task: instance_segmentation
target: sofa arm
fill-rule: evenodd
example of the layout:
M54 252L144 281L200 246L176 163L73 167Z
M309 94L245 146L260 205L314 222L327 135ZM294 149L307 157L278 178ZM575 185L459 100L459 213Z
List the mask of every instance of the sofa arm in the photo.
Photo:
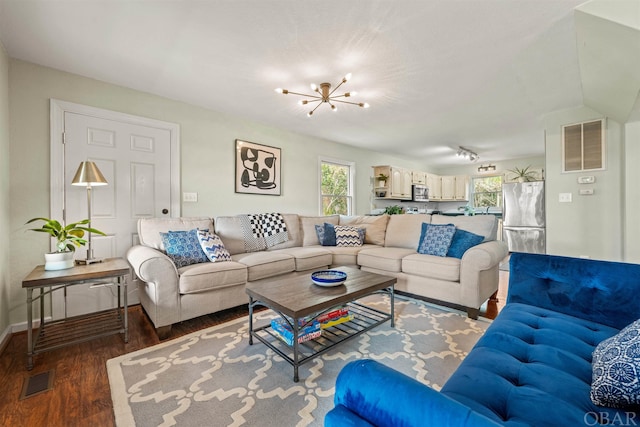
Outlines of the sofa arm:
M335 403L336 407L325 416L325 427L350 425L403 426L454 426L458 427L471 426L475 427L498 426L498 424L458 402L403 374L373 360L359 360L347 364L339 374L336 384ZM345 425L345 419L350 420ZM354 414L347 417L349 413Z
M510 259L510 270L508 303L521 303L537 306L620 329L640 318L640 305L637 298L640 293L640 265L636 264L536 254L512 253Z
M170 325L180 321L179 300L179 277L177 269L171 259L163 253L150 247L139 245L135 245L128 250L126 256L128 261L134 270L137 277L146 283L146 287L138 289L145 294L140 295L140 299L149 317L157 328Z
M460 266L461 304L467 307L477 309L494 293L498 290L499 280L499 274L498 270L499 264L508 254L507 245L501 241L489 241L473 247L466 251L462 257Z

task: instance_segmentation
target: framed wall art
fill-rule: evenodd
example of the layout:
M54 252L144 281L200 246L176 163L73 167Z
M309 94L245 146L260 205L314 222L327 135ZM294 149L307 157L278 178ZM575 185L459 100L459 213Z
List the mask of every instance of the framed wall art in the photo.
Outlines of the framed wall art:
M270 195L281 195L281 149L273 147L236 139L235 186L235 193L242 193Z

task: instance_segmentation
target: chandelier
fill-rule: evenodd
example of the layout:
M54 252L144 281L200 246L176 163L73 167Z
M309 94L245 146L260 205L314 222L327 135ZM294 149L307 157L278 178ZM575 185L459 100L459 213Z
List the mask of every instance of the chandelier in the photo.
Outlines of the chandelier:
M476 153L466 148L460 146L458 149L456 156L461 157L467 158L471 161L473 162L479 159L479 155Z
M311 117L318 107L324 103L329 104L333 112L337 111L336 103L341 103L355 105L364 108L370 108L368 103L346 101L346 100L340 98L349 98L357 95L357 92L348 92L338 95L334 95L335 91L343 84L347 82L351 77L351 72L343 77L339 84L333 89L331 83L322 83L319 85L311 84L311 90L317 93L317 95L299 93L280 88L275 89L276 92L286 95L291 94L305 97L310 99L301 100L297 103L304 106L310 104L317 103L313 109L307 113L307 117Z

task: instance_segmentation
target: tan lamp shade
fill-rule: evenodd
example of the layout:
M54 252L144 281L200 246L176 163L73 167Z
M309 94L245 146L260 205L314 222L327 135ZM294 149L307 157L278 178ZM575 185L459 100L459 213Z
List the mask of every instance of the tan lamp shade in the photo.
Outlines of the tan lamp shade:
M108 183L95 163L91 161L84 161L80 163L80 164L72 181L71 185L82 186L94 186L107 185Z

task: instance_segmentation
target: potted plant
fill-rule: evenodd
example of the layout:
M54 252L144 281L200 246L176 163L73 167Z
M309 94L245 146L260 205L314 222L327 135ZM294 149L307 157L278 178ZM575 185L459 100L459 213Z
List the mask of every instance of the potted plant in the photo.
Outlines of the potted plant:
M404 213L403 212L403 208L402 207L397 205L392 205L394 206L389 206L385 208L385 213L389 215L400 214Z
M27 221L26 225L36 221L45 221L41 228L33 228L29 230L34 231L47 233L56 239L56 251L45 254L45 270L58 270L70 268L74 265L73 255L76 247L84 246L87 242L83 235L87 232L103 235L107 235L99 230L85 226L91 221L87 219L63 226L58 220L46 218L38 217Z
M524 168L520 168L516 167L513 169L509 169L508 171L515 175L511 178L518 182L528 182L537 180L536 172L530 169L532 166L527 166Z
M386 183L389 177L386 175L381 173L375 178L377 178L379 187L383 187L386 186Z

